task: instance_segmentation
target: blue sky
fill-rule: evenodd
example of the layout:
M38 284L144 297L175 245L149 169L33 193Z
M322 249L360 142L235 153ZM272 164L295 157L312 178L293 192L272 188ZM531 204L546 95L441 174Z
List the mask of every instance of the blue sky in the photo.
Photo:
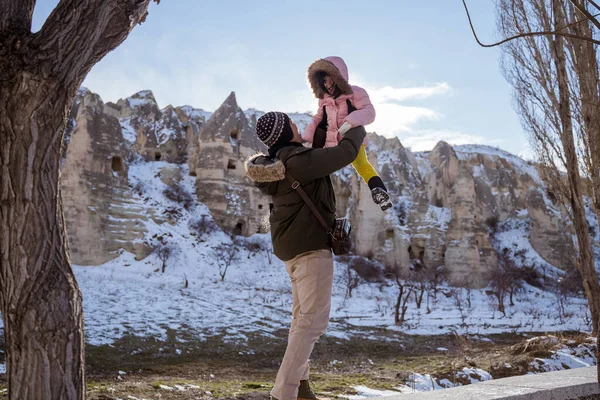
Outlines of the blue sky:
M527 140L512 106L511 88L500 73L500 49L485 49L478 47L472 38L460 0L409 1L405 0L336 1L318 0L291 1L287 0L228 1L162 0L160 5L152 4L147 21L136 28L124 43L94 67L83 84L107 101L115 101L144 89L152 89L160 106L187 104L207 110L215 110L231 91L235 91L241 108L287 111L316 111L316 102L306 82L306 69L314 59L339 54L349 66L351 83L366 87L379 115L370 129L387 136L398 136L405 146L418 150L431 149L439 139L456 144L476 143L493 145L520 155L527 149ZM488 42L496 38L494 0L469 0L479 37ZM38 29L58 0L38 1L34 19L34 30Z

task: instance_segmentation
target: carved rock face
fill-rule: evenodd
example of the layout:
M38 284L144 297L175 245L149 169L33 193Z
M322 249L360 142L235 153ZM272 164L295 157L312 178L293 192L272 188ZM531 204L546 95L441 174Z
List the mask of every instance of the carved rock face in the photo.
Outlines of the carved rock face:
M370 133L367 151L369 159L387 185L395 204L393 209L384 213L372 202L370 191L350 166L333 175L338 215L348 215L353 226L355 252L378 260L403 276L409 276L416 267L434 271L442 265L451 284L478 287L485 286L499 262L491 228L496 222L512 218L530 218L530 244L549 263L560 268L570 268L571 242L562 221L561 212L548 197L535 168L511 154L485 146L453 146L441 141L431 152L414 153L403 147L398 138L388 139ZM77 98L67 134L69 143L62 171L63 197L73 261L78 264L95 265L112 259L120 247L144 257L149 250L138 244L145 234L142 221L152 215L142 204L136 205L134 191L128 183L128 164L136 160L163 161L176 165L188 163L190 174L196 176L196 195L210 209L216 223L229 232L242 235L251 235L264 229L263 221L268 214L270 200L261 194L245 176L244 161L255 152L267 150L254 133L257 110L242 111L233 92L213 114L187 106L159 108L151 92L144 91L117 103L104 104L98 96L82 89ZM170 182L178 182L177 169L165 168L159 179ZM309 117L293 114L304 125Z
M130 148L123 137L118 119L111 114L102 112L104 106L98 96L86 91L80 93L72 113L74 123L61 173L62 195L72 261L80 265L97 265L115 258L117 250L123 248L141 257L147 254L148 249L136 242L144 238L145 230L141 221L146 219L146 211L141 207L132 206L133 194L128 182L128 163L132 156Z
M237 103L235 94L232 93L203 126L198 135L198 145L192 166L196 179L196 192L200 201L208 206L216 222L223 228L236 234L249 235L260 232L263 220L269 208L269 199L262 195L245 175L244 163L247 158L258 151L266 151L265 146L259 141L246 116Z

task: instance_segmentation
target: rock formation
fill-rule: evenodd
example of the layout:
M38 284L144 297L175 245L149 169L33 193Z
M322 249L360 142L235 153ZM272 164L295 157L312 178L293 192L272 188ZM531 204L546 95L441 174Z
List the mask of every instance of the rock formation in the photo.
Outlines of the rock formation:
M397 138L388 139L370 133L369 158L380 173L395 201L394 209L383 214L373 203L367 186L350 167L336 173L333 180L338 201L337 212L350 218L353 225L355 252L378 260L402 276L408 276L417 268L434 269L444 266L448 279L455 285L484 287L498 264L497 249L493 241L494 229L498 223L510 219L526 220L530 224L530 245L550 264L563 269L572 268L572 246L561 210L552 201L534 167L514 155L486 146L452 146L442 141L430 152L413 153L404 147ZM142 244L145 233L144 220L157 217L143 206L129 186L127 168L130 163L165 161L173 165L188 165L190 174L196 177L196 197L209 208L216 223L230 233L247 236L261 231L264 218L268 215L269 199L261 195L245 176L243 163L252 154L266 149L253 133L259 110L241 110L233 92L213 114L187 106L159 108L151 91L143 91L116 103L103 103L98 96L86 90L81 90L74 106L68 132L69 143L63 167L63 196L73 262L86 265L95 265L111 259L120 247L144 257L150 250ZM301 126L311 118L304 114L290 114ZM166 169L163 180L170 176Z
M199 143L193 162L193 172L196 177L196 190L199 200L208 206L216 222L222 227L236 234L249 236L260 231L261 221L268 209L269 200L263 196L245 176L244 161L250 156L258 151L264 151L265 147L250 128L248 119L237 103L235 94L231 93L222 105L214 113L199 132Z
M128 163L132 158L131 150L124 139L119 121L115 116L102 111L104 106L99 96L85 90L81 90L72 111L72 131L68 132L69 142L61 172L61 188L72 262L82 265L96 265L107 261L115 257L118 250L122 248L143 257L148 253L139 243L145 236L144 222L147 217L146 210L137 205L128 183Z

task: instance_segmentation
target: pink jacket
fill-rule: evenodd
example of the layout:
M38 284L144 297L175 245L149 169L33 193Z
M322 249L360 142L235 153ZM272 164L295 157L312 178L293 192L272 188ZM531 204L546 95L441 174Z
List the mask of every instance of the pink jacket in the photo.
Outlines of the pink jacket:
M303 139L312 143L316 129L323 117L323 105L326 109L328 128L326 138L325 147L332 147L337 145L343 136L337 132L344 122L349 122L353 127L371 124L375 119L376 113L367 93L362 87L348 85L348 68L341 57L328 57L327 58L315 61L309 68L308 73L309 82L315 95L319 100L319 107L317 112L302 134ZM332 77L342 94L335 99L330 95L322 91L318 84L316 74L320 71L324 71ZM347 98L357 110L348 115ZM367 138L363 144L367 145Z

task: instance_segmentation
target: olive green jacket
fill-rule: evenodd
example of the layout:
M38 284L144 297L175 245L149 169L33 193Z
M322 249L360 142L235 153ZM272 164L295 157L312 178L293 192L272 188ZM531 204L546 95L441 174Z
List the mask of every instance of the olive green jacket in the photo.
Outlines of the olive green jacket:
M250 158L246 163L247 175L263 193L272 197L270 220L272 241L275 255L283 261L287 261L305 252L330 248L328 235L313 213L300 196L291 186L291 182L286 177L286 171L300 183L327 223L331 226L335 218L336 202L332 184L329 175L353 162L366 135L366 130L362 126L349 130L337 146L319 149L306 148L295 142L278 150L275 160L263 154L258 154Z

